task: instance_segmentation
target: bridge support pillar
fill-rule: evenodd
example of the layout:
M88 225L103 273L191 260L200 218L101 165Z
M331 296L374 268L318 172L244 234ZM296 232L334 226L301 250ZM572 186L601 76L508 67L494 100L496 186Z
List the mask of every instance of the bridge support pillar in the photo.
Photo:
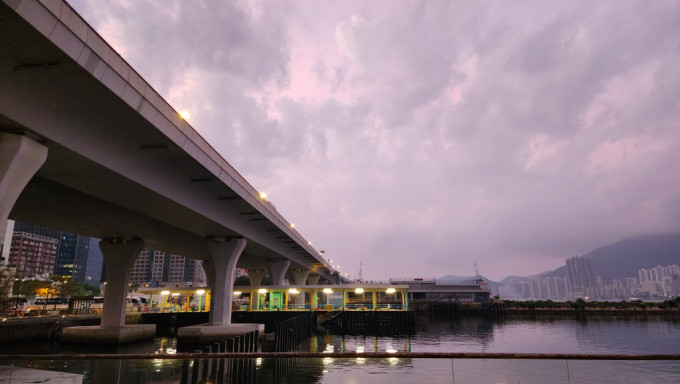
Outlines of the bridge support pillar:
M263 269L248 269L248 277L250 278L251 286L260 286L262 282L262 280L266 274L266 269L262 268Z
M21 135L6 133L0 133L0 256L8 252L11 241L11 233L7 234L7 220L10 212L23 189L46 160L48 151L46 147L31 139Z
M104 294L104 299L101 324L103 326L121 326L125 324L125 311L127 302L128 284L130 271L136 259L139 255L144 247L144 242L140 240L123 241L119 242L100 240L99 247L102 252L106 269L106 286Z
M100 326L84 326L65 328L62 334L62 340L66 342L100 344L118 344L145 339L153 338L155 334L155 324L125 325L125 315L127 304L128 282L131 269L145 244L142 240L100 240L99 247L102 252L106 269L107 279L104 295L104 301Z
M285 274L290 264L290 260L268 260L266 263L267 269L269 270L272 281L272 285L277 286L281 286L285 280Z
M317 275L315 276L308 276L307 279L307 285L318 285L320 277L321 276Z
M209 325L214 326L231 325L231 319L232 300L233 292L233 284L237 262L246 245L246 240L241 238L222 242L210 240L207 245L210 253L207 260L203 264L211 291L210 316Z
M292 272L294 280L295 285L305 285L310 271L309 269L304 268L302 269L293 269ZM295 304L302 305L300 304L305 304L306 299L305 298L306 294L303 292L301 292L295 296Z
M264 324L231 324L233 284L237 262L246 245L246 240L241 238L224 241L208 240L207 247L209 252L207 259L203 264L208 282L212 292L210 306L209 323L201 325L179 328L178 333L178 348L187 351L192 350L192 347L225 340L230 336L235 336L257 331L260 335L264 335Z

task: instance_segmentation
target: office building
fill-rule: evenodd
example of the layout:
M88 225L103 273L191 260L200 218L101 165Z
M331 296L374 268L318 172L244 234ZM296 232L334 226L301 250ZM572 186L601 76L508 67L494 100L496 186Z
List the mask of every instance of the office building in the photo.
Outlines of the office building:
M40 276L48 275L54 271L57 257L58 240L54 238L44 236L25 232L14 232L12 238L8 261L8 266L16 269L18 277L22 278L31 279Z

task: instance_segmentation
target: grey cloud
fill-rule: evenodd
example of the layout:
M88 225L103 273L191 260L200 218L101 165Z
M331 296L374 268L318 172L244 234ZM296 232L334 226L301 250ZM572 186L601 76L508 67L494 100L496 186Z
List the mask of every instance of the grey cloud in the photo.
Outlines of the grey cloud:
M282 213L296 222L302 233L355 273L361 260L370 276L465 274L476 259L490 277L541 272L535 266L560 265L565 258L636 233L680 230L680 216L677 211L680 182L672 171L680 152L680 69L680 6L675 2L521 2L420 2L396 8L389 2L335 4L343 12L321 12L306 23L333 23L349 56L340 63L318 53L310 59L309 76L332 91L315 99L298 99L287 93L291 74L291 47L307 42L294 40L290 31L304 6L265 6L256 14L231 2L182 8L179 19L171 19L176 1L160 12L157 4L132 2L132 11L120 5L76 2L77 7L93 25L117 25L125 31L116 31L133 65L165 95L187 74L195 75L181 99L194 105L196 120L189 120L256 187L266 188ZM339 41L323 41L328 47Z

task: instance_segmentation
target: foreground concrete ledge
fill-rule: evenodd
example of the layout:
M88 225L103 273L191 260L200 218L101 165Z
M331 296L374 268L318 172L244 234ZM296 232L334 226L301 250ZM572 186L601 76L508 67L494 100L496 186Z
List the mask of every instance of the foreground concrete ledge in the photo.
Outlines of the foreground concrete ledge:
M220 326L215 326L204 324L179 328L177 336L178 343L197 345L208 344L214 342L222 341L235 336L239 336L256 331L259 331L260 336L264 334L265 324L240 323Z
M61 341L68 343L103 345L114 345L149 339L153 339L155 336L156 324L139 324L137 325L109 326L82 326L70 327L62 329Z
M78 384L83 382L83 374L77 374L48 370L25 368L13 366L0 365L0 383L15 383L19 384L32 383L41 383L70 384Z

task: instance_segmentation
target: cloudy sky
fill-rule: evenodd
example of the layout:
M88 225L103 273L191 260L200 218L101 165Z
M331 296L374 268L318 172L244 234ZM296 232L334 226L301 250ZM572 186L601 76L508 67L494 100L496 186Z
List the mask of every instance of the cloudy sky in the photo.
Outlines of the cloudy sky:
M565 257L582 254L630 235L680 231L680 52L680 3L676 1L521 1L186 1L180 0L136 1L68 0L71 5L177 110L190 112L189 122L258 190L265 191L281 213L308 239L354 278L362 261L364 279L473 275L475 260L481 273L497 281L510 274L528 275L563 266Z

